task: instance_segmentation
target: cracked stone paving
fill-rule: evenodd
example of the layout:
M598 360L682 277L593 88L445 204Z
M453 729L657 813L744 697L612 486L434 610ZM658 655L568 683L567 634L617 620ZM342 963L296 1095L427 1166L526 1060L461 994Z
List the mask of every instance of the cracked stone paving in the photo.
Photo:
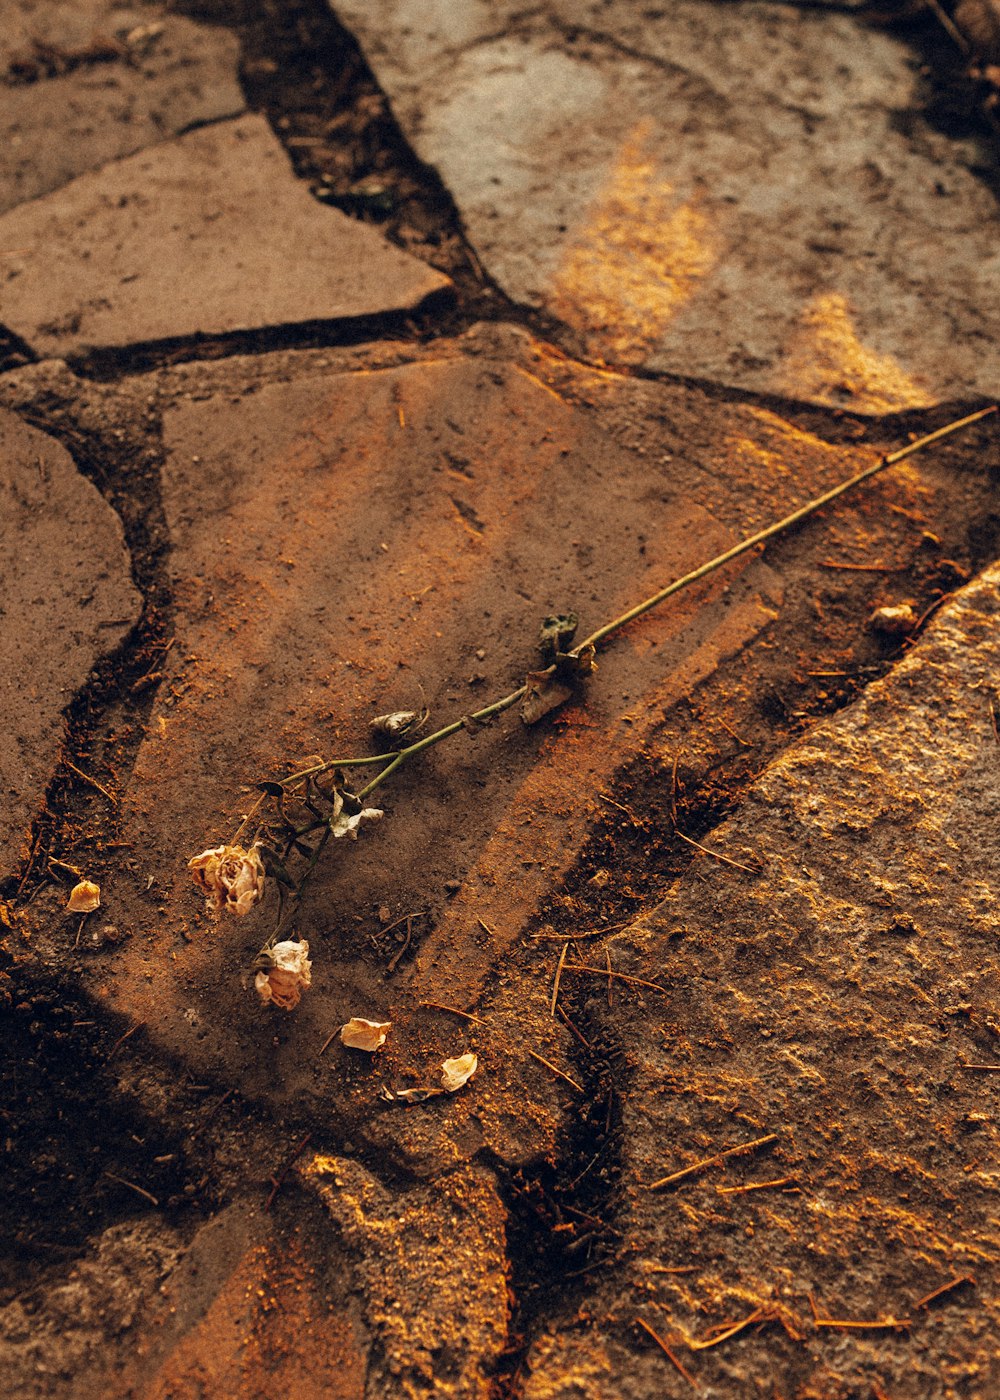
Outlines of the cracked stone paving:
M902 447L993 404L1000 388L997 222L1000 11L995 0L871 5L851 0L541 0L5 0L0 18L0 784L0 1009L6 1048L0 1105L0 1359L11 1400L640 1400L696 1394L728 1400L989 1400L1000 1391L1000 1016L995 876L1000 808L1000 467L997 417L979 416L597 639L603 625ZM187 866L199 851L247 842L239 918L211 908ZM340 1040L352 1017L375 1023L370 1051ZM393 753L449 729L386 775ZM266 952L276 928L298 971Z

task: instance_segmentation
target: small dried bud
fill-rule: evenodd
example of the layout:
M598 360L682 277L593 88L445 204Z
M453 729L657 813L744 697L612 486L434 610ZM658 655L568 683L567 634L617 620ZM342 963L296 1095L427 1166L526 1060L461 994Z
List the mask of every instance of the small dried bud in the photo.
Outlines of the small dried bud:
M255 979L255 989L264 1004L271 1003L282 1010L291 1011L297 1007L303 990L308 989L311 984L311 963L308 957L309 945L306 941L285 941L262 953L258 960L259 969Z
M264 897L265 871L257 846L248 851L238 846L225 845L205 850L187 863L196 883L206 896L209 910L216 914L224 911L241 916L247 914Z
M344 1046L374 1053L382 1047L391 1028L391 1023L379 1023L361 1018L353 1018L341 1028L340 1039Z
M912 604L907 602L897 605L879 607L871 614L868 625L873 630L887 637L904 637L912 633L918 622L917 614Z
M370 726L373 731L386 737L392 739L400 738L419 728L427 718L427 710L421 712L411 711L404 711L394 712L376 717L370 721Z
M83 879L75 885L70 894L66 908L67 912L87 914L97 909L100 905L100 888L97 883L89 880Z
M445 1091L452 1094L463 1087L476 1071L478 1064L477 1056L470 1052L462 1056L449 1059L442 1063L441 1082Z

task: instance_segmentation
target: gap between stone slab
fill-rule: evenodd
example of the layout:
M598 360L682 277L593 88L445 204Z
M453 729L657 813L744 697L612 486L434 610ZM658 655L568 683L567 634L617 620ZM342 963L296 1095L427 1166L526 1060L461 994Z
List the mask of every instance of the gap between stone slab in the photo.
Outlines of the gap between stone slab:
M89 679L64 707L65 736L59 761L47 787L42 807L32 826L28 859L23 869L0 882L0 893L20 901L35 892L30 877L44 870L48 854L64 854L67 825L84 826L91 812L115 838L116 811L102 794L78 775L80 771L117 789L135 760L157 689L140 684L170 643L172 596L164 565L168 537L158 485L163 452L149 445L160 441L159 424L136 434L141 444L88 432L68 414L24 407L12 410L26 422L50 436L67 450L80 474L92 483L121 522L134 580L143 598L142 615L117 648L99 661ZM121 738L118 744L111 736L97 737L110 726Z

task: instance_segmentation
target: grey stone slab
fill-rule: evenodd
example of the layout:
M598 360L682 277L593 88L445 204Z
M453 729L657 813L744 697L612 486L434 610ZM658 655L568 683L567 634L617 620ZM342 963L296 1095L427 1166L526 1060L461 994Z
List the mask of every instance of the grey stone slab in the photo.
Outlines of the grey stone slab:
M63 713L95 663L118 643L138 618L142 600L131 582L129 561L119 520L94 486L78 473L68 453L52 439L28 427L12 414L0 409L0 657L0 709L5 717L0 751L0 862L4 874L14 873L24 855L31 819L36 815L53 772L64 733Z
M999 391L1000 367L995 340L1000 308L995 198L975 174L976 149L932 131L917 111L918 61L904 43L848 14L767 4L709 4L688 0L653 9L634 0L592 3L551 0L543 4L338 0L335 11L358 35L416 153L438 169L486 266L514 298L557 314L580 335L590 355L875 413Z
M0 44L0 212L56 189L76 176L203 123L238 115L245 106L237 75L238 43L230 32L147 7L113 5L106 0L66 4L6 0ZM17 80L34 72L34 81Z
M995 1270L998 1131L990 1075L975 1068L996 1063L997 871L1000 771L991 700L1000 659L1000 567L993 566L949 605L892 674L779 758L752 789L737 815L703 839L726 860L758 863L759 874L702 859L645 918L610 944L613 965L626 974L655 968L664 992L615 1022L628 1068L629 1093L623 1117L621 1194L630 1202L621 1266L590 1301L597 1325L572 1334L548 1328L529 1362L528 1400L572 1393L591 1400L639 1400L653 1392L667 1362L650 1346L639 1359L620 1327L640 1315L670 1341L707 1394L858 1394L877 1374L886 1393L989 1396L996 1390L1000 1293ZM689 1353L715 1322L739 1321L759 1305L777 1312L799 1337L791 1346L778 1327L747 1336L741 1346ZM812 1324L811 1298L821 1317L864 1321L912 1316L922 1333L888 1347L884 1332L847 1329L836 1338ZM775 1133L773 1144L657 1193L648 1185L718 1150ZM978 1282L925 1323L917 1302L937 1286L968 1274ZM727 1195L716 1189L769 1182L768 1189ZM692 1267L672 1278L663 1266Z
M77 179L60 191L0 216L0 247L11 250L0 271L0 320L43 355L66 356L92 349L414 309L429 294L449 286L448 279L391 245L376 231L316 202L293 174L283 150L262 117L248 116L189 133Z

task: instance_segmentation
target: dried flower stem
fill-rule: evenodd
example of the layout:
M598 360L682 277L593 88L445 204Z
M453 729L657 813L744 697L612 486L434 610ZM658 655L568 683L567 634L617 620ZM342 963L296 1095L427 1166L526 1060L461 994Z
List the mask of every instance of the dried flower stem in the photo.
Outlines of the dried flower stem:
M589 646L596 647L610 636L685 588L699 581L761 544L793 527L855 487L917 452L965 428L998 411L998 405L992 405L953 422L908 444L795 510L784 518L760 531L678 579L599 628L571 650L570 655L577 657ZM515 705L525 694L526 686L522 685L508 695L476 712L448 725L395 753L373 757L331 761L292 776L287 782L337 766L350 767L387 761L387 766L355 795L363 799L409 760L465 728L467 719L477 722L485 722Z
M992 405L945 426L912 442L905 447L885 456L879 461L799 508L779 521L749 537L727 551L687 574L598 629L572 650L576 656L587 646L596 646L609 635L658 605L684 588L700 580L745 553L797 524L853 488L916 452L998 411L998 405Z
M506 696L453 722L399 750L381 754L325 760L278 780L281 788L292 794L300 783L305 785L297 795L317 819L297 829L286 819L286 858L303 837L323 828L287 910L280 910L277 928L264 948L271 948L289 924L297 908L302 889L316 865L332 831L331 818L324 816L310 800L311 790L329 798L313 781L321 774L339 768L385 766L352 797L362 801L408 761L459 732L495 718L518 703L528 692L528 684L522 684ZM953 422L906 445L800 507L772 525L756 533L673 582L596 630L567 654L577 659L629 624L685 588L701 580L760 545L791 528L857 486L922 449L969 426L998 411L998 405L991 405ZM257 799L232 840L235 845L267 796L266 791ZM555 664L538 674L555 674Z

